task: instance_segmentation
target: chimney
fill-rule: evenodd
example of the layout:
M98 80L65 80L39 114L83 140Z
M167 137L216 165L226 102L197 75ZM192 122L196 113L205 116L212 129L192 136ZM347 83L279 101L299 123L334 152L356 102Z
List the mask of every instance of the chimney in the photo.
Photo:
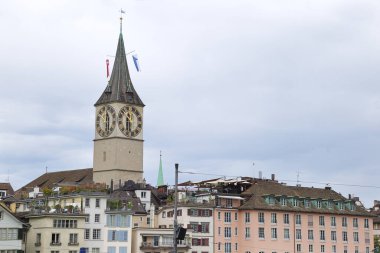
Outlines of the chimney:
M114 185L113 180L112 178L111 180L110 187L110 191L113 192Z
M271 180L274 181L275 179L275 174L271 174Z
M351 194L348 194L348 199L351 199Z

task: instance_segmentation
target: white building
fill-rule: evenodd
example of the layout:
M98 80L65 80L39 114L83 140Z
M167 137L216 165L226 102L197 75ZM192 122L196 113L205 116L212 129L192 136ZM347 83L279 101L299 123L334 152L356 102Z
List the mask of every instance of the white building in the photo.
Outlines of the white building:
M0 253L15 253L23 250L22 236L23 234L23 223L11 213L9 209L4 205L0 202Z
M132 219L132 215L130 210L117 210L113 211L106 211L106 218L107 222L105 232L107 235L106 241L106 245L107 253L128 253L132 252L132 231L131 227Z

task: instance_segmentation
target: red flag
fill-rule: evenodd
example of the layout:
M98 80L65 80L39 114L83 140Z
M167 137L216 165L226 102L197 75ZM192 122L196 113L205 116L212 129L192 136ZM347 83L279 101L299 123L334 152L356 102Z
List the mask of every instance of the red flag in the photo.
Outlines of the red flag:
M109 76L109 61L110 60L106 59L106 67L107 75L107 79Z

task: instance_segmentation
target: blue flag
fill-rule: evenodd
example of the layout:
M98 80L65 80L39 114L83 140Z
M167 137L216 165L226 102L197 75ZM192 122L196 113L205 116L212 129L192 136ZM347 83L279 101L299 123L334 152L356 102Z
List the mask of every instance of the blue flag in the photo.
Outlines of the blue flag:
M133 61L137 71L140 72L140 67L137 54L133 54L135 55L132 55Z

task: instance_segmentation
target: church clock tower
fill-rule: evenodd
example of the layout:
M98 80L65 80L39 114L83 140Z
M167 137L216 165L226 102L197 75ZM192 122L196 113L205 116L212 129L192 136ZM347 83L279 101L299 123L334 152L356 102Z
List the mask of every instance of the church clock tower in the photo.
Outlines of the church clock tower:
M110 79L106 88L98 100L95 104L96 112L93 166L93 181L99 183L105 183L111 186L111 179L115 184L122 183L128 180L132 180L136 182L141 182L143 178L143 109L144 105L133 86L130 76L128 68L122 32L120 31L115 60Z

